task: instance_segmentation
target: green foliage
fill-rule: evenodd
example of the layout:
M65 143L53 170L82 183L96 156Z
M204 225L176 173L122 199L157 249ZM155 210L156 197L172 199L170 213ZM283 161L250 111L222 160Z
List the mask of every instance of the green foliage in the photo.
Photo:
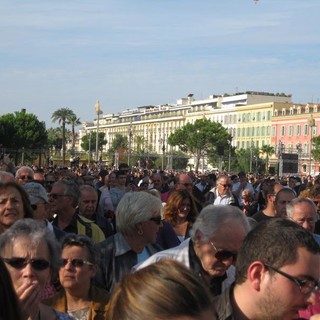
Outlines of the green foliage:
M275 152L275 148L273 146L267 145L263 145L260 149L260 153L265 155L265 172L268 173L269 171L269 162L270 156L272 156Z
M88 150L91 149L91 152L95 151L96 143L96 132L92 132L91 134L88 134L82 137L82 139L81 148L86 151L90 151ZM103 148L103 147L107 142L107 140L105 138L105 133L103 132L99 132L98 139L98 148L101 152Z
M0 139L2 147L16 150L22 148L22 147L30 149L39 149L47 147L48 138L46 130L45 123L39 121L37 117L33 114L24 112L26 111L22 109L22 111L4 115L0 117Z
M112 142L111 146L109 150L111 152L115 152L120 149L128 150L128 138L120 134L116 134L115 137Z
M222 145L226 147L230 144L231 139L231 135L227 131L220 123L211 121L207 119L197 119L194 124L188 123L184 126L177 130L169 136L168 143L172 146L178 146L180 150L187 153L191 153L196 159L196 163L195 170L197 171L199 166L199 162L202 156L211 152L211 153L216 151L218 146Z
M320 160L320 136L316 136L312 138L312 142L313 144L311 152L312 156L313 157L315 161L319 162Z
M66 148L66 124L69 123L70 119L75 118L76 118L76 116L72 110L68 108L60 108L53 113L51 117L52 121L54 122L58 121L59 124L61 124L62 130L62 139L63 159L63 164L65 164Z

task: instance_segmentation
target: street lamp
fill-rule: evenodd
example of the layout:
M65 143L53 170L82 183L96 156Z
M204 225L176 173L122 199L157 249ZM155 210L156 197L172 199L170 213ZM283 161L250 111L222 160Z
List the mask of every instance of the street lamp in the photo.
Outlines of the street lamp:
M311 114L310 117L308 120L308 125L310 128L310 145L309 152L310 150L309 157L309 175L311 175L311 171L312 155L311 153L312 149L312 143L313 127L315 127L315 120Z
M100 114L104 113L103 112L100 107L100 103L98 99L95 104L95 109L97 116L97 122L96 139L96 160L98 163L99 157L98 151L99 129L99 120Z
M128 166L130 167L131 150L132 136L132 122L131 120L129 125L128 132L129 137L128 156Z
M162 172L164 169L164 163L165 147L165 134L163 134L163 138L161 139L162 141Z

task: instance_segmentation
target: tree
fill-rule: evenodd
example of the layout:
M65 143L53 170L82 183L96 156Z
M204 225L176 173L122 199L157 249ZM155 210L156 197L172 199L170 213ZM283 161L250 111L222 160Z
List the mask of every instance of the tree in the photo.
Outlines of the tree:
M115 152L120 149L128 150L128 138L120 134L116 134L115 137L112 142L109 151L114 152Z
M197 119L194 124L189 123L177 130L169 136L168 143L172 146L178 146L181 151L192 154L196 158L195 171L198 171L200 158L210 152L217 151L218 146L223 146L228 147L230 143L231 139L231 135L227 131L220 123L216 122L206 119Z
M78 117L74 114L71 114L67 119L67 123L71 125L72 127L72 153L74 156L75 144L75 143L77 135L75 132L75 127L81 125L81 123L80 118L76 118Z
M66 147L66 126L68 119L69 119L73 116L75 116L74 112L71 109L67 108L60 108L53 113L51 117L52 121L54 122L58 121L62 128L62 139L63 159L63 165L65 165Z
M260 149L260 153L265 155L266 156L265 165L265 172L268 173L269 171L269 160L271 156L275 153L275 148L273 146L267 145L263 145Z
M82 139L81 148L86 151L92 151L95 146L96 140L96 132L94 131L82 137ZM98 148L100 151L104 148L103 147L107 142L107 140L105 138L105 133L103 132L99 132L98 139Z
M0 116L0 139L1 147L4 148L11 149L17 152L19 149L23 148L33 150L33 154L35 149L40 153L40 150L46 147L47 145L48 138L45 125L45 122L40 122L37 117L33 114L27 113L25 109L21 111Z

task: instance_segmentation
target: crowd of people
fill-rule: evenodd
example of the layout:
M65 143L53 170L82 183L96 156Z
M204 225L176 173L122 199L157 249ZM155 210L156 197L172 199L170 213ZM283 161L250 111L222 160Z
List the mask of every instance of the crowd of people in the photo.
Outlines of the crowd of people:
M236 174L220 173L197 174L193 172L181 173L133 169L121 163L118 169L105 168L93 173L84 168L42 168L23 166L0 172L0 319L28 319L32 320L57 319L95 320L102 319L118 320L141 319L239 320L246 319L317 319L320 315L320 295L319 291L320 269L320 178L291 176L282 178L240 172Z

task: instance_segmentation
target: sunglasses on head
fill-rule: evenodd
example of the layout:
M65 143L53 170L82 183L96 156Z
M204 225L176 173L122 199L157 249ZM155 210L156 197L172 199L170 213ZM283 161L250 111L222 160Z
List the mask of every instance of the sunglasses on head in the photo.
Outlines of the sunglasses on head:
M223 261L232 258L234 262L235 260L236 262L237 254L237 253L227 250L221 249L217 249L215 245L214 245L212 241L210 241L210 243L215 251L216 251L215 256L215 258L219 260L219 261Z
M60 267L64 267L70 262L73 267L83 267L85 264L88 265L92 266L94 264L86 260L77 258L71 259L67 259L63 258L61 259L60 260Z
M153 221L158 225L160 225L162 221L162 217L161 216L157 216L157 217L150 218L151 221Z
M14 258L3 258L3 261L12 267L16 269L23 269L28 264L30 264L33 269L38 271L42 271L46 269L50 266L50 262L46 260L42 259L29 259L16 257Z

